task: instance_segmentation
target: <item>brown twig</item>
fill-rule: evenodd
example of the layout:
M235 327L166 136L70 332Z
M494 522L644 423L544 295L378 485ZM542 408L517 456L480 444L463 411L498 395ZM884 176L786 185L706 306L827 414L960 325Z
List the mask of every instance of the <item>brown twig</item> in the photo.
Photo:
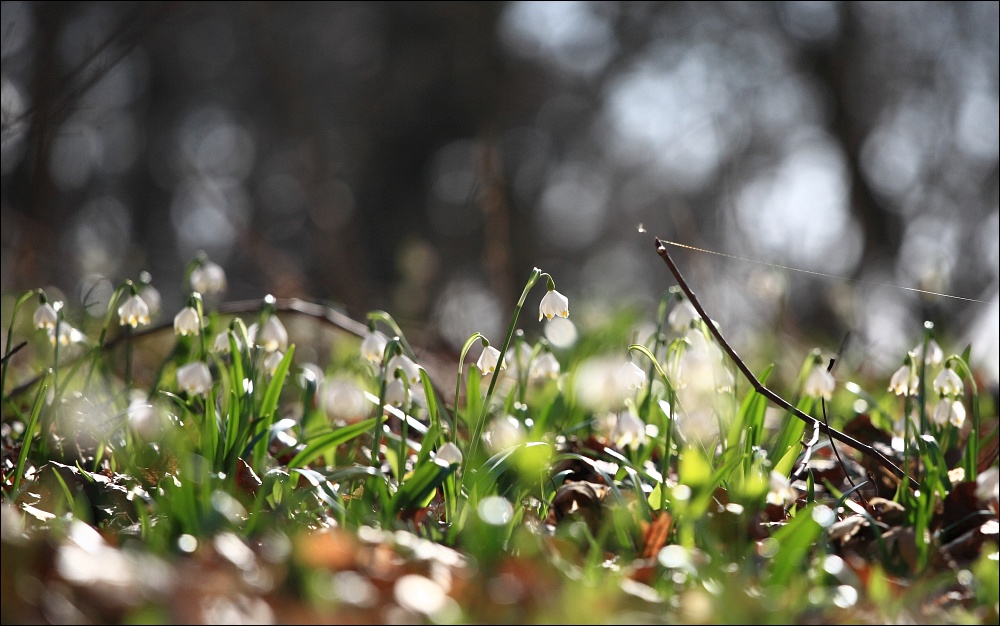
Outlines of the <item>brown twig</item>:
M734 362L739 370L757 392L767 399L830 437L847 445L874 460L901 480L906 480L912 489L918 489L920 484L907 474L881 453L873 448L831 427L827 424L805 413L762 384L723 336L706 312L668 253L665 244L657 237L655 243L657 252L666 264L691 303L705 322L711 333Z

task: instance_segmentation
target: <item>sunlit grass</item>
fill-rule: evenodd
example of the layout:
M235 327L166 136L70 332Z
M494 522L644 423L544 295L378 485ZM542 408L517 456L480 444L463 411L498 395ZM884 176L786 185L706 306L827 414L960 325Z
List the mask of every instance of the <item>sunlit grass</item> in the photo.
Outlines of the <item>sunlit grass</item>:
M224 614L232 620L395 622L776 622L995 621L998 608L996 407L978 392L968 350L942 353L929 325L892 381L857 381L841 369L835 382L816 350L805 357L795 387L774 393L766 386L774 367L748 373L678 288L666 291L645 338L616 320L599 328L577 327L578 340L558 347L531 332L535 302L541 318L569 317L572 302L556 291L552 277L537 269L530 274L502 339L471 335L450 373L432 376L389 312L373 311L364 325L344 323L327 310L288 306L267 296L256 310L222 314L194 291L172 322L149 328L142 281L122 283L99 320L51 303L38 291L11 300L3 371L3 621L210 621ZM337 330L326 345L306 346L327 363L306 363L285 324L292 314ZM199 257L187 270L193 289L223 290L218 267ZM207 568L219 579L210 590L190 581Z

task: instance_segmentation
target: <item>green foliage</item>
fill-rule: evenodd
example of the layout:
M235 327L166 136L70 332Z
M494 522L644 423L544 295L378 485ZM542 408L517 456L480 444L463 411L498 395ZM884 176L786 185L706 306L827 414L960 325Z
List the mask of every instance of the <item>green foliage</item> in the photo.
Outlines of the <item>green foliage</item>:
M508 613L511 621L612 621L626 615L649 621L774 622L940 619L933 601L949 583L968 591L947 616L956 620L996 618L997 545L980 526L997 516L972 494L978 454L997 435L983 433L978 394L966 353L950 357L970 388L971 433L926 419L890 436L902 437L906 471L920 482L916 491L901 484L892 498L863 471L857 451L834 447L790 412L771 425L767 397L752 388L738 396L728 381L733 367L708 343L700 319L677 331L666 324L673 291L661 301L655 333L638 344L626 329L636 323L634 311L583 333L575 345L557 350L518 331L518 316L533 285L546 275L536 269L524 289L501 347L530 354L529 364L550 350L562 368L556 376L534 376L525 362L514 372L482 373L463 358L482 336L475 333L463 348L453 401L439 399L450 381L437 381L422 367L408 403L381 411L393 373L383 363L396 352L418 357L389 314L375 311L369 318L391 332L381 364L362 361L353 338L339 337L324 372L357 381L359 403L348 421L327 420L323 382L299 375L295 343L278 356L253 342L241 319L210 312L200 338L180 337L146 379L134 372L120 376L111 349L84 352L71 363L44 351L30 364L45 372L21 395L3 393L4 423L11 426L3 488L4 503L34 533L59 533L76 521L96 526L154 557L178 564L214 542L236 540L252 546L279 536L296 547L332 540L317 529L338 529L351 538L321 549L301 548L268 561L292 596L321 612L344 606L322 595L331 571L373 571L356 559L370 543L408 542L408 555L453 547L463 557L450 565L474 592L455 587L456 610L425 615L429 621L477 622ZM586 379L583 372L612 350L645 365L646 382L631 387ZM483 589L515 584L552 591L547 606L500 614ZM926 400L867 393L853 380L847 390L871 407L873 428L891 428L896 410L930 405ZM212 381L202 392L178 381L179 368L194 361L208 365ZM977 549L957 570L935 566L957 554L960 533L976 533ZM807 414L834 410L803 393L795 406ZM132 616L162 616L170 609L150 603ZM970 510L956 520L941 512L944 501ZM219 332L228 351L208 350L206 336ZM107 313L99 345L107 345L113 316ZM143 338L127 337L127 350L144 351ZM758 377L765 385L776 369L771 364ZM896 578L905 578L909 597L899 591ZM258 321L276 314L270 301ZM607 383L607 397L581 391L592 392Z

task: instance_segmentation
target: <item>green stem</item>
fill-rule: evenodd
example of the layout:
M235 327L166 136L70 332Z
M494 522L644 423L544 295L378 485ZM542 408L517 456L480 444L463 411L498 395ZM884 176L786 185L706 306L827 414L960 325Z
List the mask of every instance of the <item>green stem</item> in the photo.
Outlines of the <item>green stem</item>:
M458 430L458 408L461 389L462 377L464 372L465 360L468 352L477 339L484 342L485 338L480 332L475 332L465 343L460 353L454 403L454 416L452 436L457 438ZM489 345L488 342L484 344L484 348Z
M371 458L373 467L378 468L380 464L379 461L379 454L381 448L385 399L388 378L391 374L384 370L380 378L379 401L376 412L372 435L372 447ZM401 345L401 341L399 337L394 337L389 340L383 353L383 362L387 365L392 356L397 353Z
M473 461L484 426L485 420L489 410L491 400L508 347L516 329L517 319L530 290L544 273L538 268L533 268L528 280L514 309L504 341L500 350L500 354L496 368L490 382L480 415L475 425L473 436L470 442L469 453L463 460L462 475L460 481L464 482L466 471L469 464Z
M636 351L647 357L651 364L651 372L654 368L660 376L666 386L671 415L665 415L665 434L664 443L665 447L663 457L661 481L661 510L666 511L666 483L671 455L673 422L673 414L675 410L676 393L666 373L655 357L654 352L650 351L644 344L633 344L628 347L629 352ZM650 376L650 393L645 401L647 404L652 393L652 381Z
M14 305L8 330L6 345L8 351L12 350L14 325L20 307L30 298L38 292L35 290L31 290L21 295L17 300ZM0 365L0 397L6 399L4 395L6 389L5 385L8 369L7 353L3 361Z

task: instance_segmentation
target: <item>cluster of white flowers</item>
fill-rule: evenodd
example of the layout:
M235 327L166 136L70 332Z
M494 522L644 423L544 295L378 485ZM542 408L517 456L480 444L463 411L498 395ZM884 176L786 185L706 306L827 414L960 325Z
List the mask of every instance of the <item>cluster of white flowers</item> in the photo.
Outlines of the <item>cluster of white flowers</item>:
M561 370L559 362L555 355L546 350L536 355L531 347L525 341L518 341L515 346L510 347L505 354L503 369L509 377L515 381L519 381L526 372L528 383L538 383L557 378Z
M963 396L963 384L961 379L951 366L950 360L933 381L933 388L940 396L932 417L936 424L943 425L948 423L957 428L961 428L964 424L966 416L965 408L961 400Z
M965 423L966 412L962 399L964 392L962 378L954 371L952 359L948 359L933 380L932 387L938 395L938 401L931 416L932 421L939 426L949 424L960 429ZM912 396L919 393L919 365L922 359L924 367L940 365L944 359L943 350L933 338L926 341L926 350L923 342L908 352L902 366L894 372L890 380L888 390L900 396Z

